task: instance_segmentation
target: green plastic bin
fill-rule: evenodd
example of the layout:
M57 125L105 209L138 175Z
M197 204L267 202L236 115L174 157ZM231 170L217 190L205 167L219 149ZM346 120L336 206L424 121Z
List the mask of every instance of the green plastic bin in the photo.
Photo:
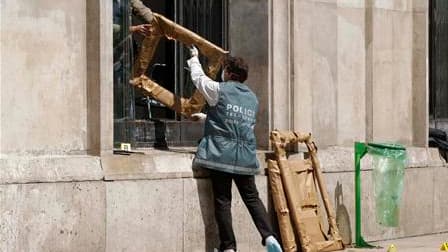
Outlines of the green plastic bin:
M367 151L368 155L372 156L372 167L373 169L372 176L376 210L376 219L379 224L390 227L397 227L399 222L399 212L401 199L403 188L404 173L406 164L406 151L403 146L396 144L377 144L371 143L367 145Z
M368 153L372 157L373 179L373 185L376 207L376 219L378 223L385 226L394 227L398 226L399 220L399 212L403 188L404 172L407 160L407 156L405 147L399 144L367 143L355 142L355 187L356 229L356 247L372 247L365 242L361 234L361 158Z

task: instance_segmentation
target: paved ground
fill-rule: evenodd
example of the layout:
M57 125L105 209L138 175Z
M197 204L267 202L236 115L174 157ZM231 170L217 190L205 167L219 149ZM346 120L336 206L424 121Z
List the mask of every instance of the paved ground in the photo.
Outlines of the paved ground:
M383 248L377 249L365 249L349 248L343 251L350 252L386 252L390 244L394 244L397 249L397 252L435 252L440 251L440 248L443 242L448 242L448 233L442 233L442 234L422 236L392 240L376 242L370 243L373 245L378 245Z

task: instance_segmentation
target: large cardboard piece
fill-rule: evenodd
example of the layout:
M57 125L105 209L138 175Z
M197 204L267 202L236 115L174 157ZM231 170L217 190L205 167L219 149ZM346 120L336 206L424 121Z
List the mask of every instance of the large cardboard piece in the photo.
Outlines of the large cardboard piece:
M276 161L272 160L268 160L269 182L274 203L274 205L279 225L283 246L283 250L286 252L297 252L297 245L295 240L294 231L291 222L291 218L282 182L279 168Z
M164 37L178 41L187 46L195 45L199 50L201 54L207 57L208 63L207 73L210 78L214 79L221 67L222 62L228 52L203 38L191 31L181 26L159 14L153 12L153 18L151 22L152 33L143 40L142 47L134 66L133 73L134 79L132 83L138 87L142 88L145 92L171 109L188 117L193 113L200 112L205 103L203 96L196 90L191 98L182 98L176 96L156 83L144 75L148 67L151 62L160 39Z
M311 138L311 134L302 134L295 132L287 132L273 131L271 134L271 140L275 153L275 159L268 160L268 166L270 178L270 184L272 191L274 203L279 221L283 244L285 251L297 251L294 243L299 242L303 252L310 252L342 250L344 247L336 224L335 213L334 209L329 199L324 180L317 157L317 149ZM295 160L288 160L286 149L292 144L301 143L306 145L308 150L306 158ZM321 203L319 199L319 192L326 213L329 230L328 234L324 229ZM296 240L291 239L291 230L293 230ZM280 173L281 180L277 178Z

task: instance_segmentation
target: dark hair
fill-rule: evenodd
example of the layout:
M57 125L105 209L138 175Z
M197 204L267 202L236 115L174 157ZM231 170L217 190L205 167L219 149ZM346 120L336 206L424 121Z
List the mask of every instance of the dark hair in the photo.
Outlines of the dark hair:
M223 64L223 68L228 72L230 80L232 80L237 81L242 83L247 79L248 75L248 66L241 57L235 57L229 56L224 60Z

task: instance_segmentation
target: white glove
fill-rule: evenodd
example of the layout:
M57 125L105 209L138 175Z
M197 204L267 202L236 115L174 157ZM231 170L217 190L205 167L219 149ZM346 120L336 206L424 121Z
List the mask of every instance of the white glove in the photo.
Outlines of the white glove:
M191 120L196 121L204 122L206 119L207 115L203 113L202 113L198 112L200 113L195 113L191 115Z
M190 53L191 57L195 57L196 55L196 58L199 54L199 52L197 48L193 45L190 47Z

